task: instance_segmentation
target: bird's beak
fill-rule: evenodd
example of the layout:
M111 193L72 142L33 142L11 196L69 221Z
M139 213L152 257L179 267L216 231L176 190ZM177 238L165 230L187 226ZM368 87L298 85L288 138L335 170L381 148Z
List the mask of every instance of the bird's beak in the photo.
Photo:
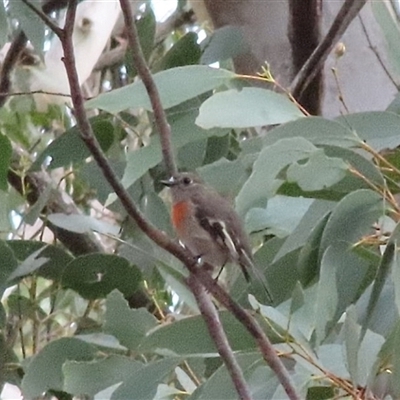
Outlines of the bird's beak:
M160 182L164 185L168 187L171 187L177 184L177 180L173 177L171 177L167 180L161 180Z

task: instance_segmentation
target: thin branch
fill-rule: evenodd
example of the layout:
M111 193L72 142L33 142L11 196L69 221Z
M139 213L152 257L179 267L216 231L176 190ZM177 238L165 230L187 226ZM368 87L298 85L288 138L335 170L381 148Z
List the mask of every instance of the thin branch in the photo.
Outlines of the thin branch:
M166 117L158 91L144 57L138 37L136 26L133 20L132 12L129 0L120 0L121 7L123 14L128 37L129 46L131 50L134 64L143 83L148 93L152 106L156 125L159 130L164 162L165 162L167 170L170 176L174 175L177 171L175 160L173 154L171 142L171 130Z
M27 42L27 38L24 32L20 31L16 37L12 42L8 51L5 58L0 70L0 106L1 108L7 100L7 94L9 93L11 86L11 73L25 47Z
M400 89L400 85L396 83L396 81L393 77L383 61L377 49L373 44L369 35L363 19L361 15L358 15L362 29L368 43L369 47L376 57L379 63L387 76L392 83L396 88L398 90Z
M169 238L164 232L159 230L147 221L131 199L129 194L120 182L99 145L93 133L91 126L88 121L76 69L72 40L72 29L69 25L74 23L71 19L67 17L65 29L69 34L64 34L61 38L64 54L64 62L69 82L76 120L82 139L90 151L106 179L118 197L128 214L145 234L158 245L172 254L187 266L191 274L195 276L207 290L241 322L256 340L265 360L276 374L287 394L289 399L294 400L300 399L295 390L288 373L276 353L272 345L256 320L246 311L231 299L227 292L219 286L205 269L199 268L196 259L191 253ZM67 15L74 15L72 8L76 7L76 0L70 0ZM163 112L161 103L153 100L159 113ZM173 163L169 166L171 174L175 167L171 152L169 156ZM167 123L167 129L158 128L162 134L169 134L169 128ZM154 83L149 85L156 91ZM171 147L165 147L166 151ZM153 77L149 76L151 82ZM165 121L165 117L160 119ZM142 57L141 62L144 62Z
M41 90L32 90L34 91L20 92L14 92L10 93L6 91L4 92L0 92L0 98L4 96L5 97L11 97L27 95L42 94L56 96L65 97L69 97L70 99L71 95L69 94L62 93L56 92L52 92Z
M52 21L52 19L47 16L44 12L36 8L36 7L26 0L22 0L22 2L36 14L58 37L62 33L62 29L56 24Z
M314 77L321 69L328 56L353 20L358 14L367 1L368 0L345 0L342 6L326 36L314 51L295 77L290 87L291 92L295 98L299 98L299 97Z
M252 399L252 395L245 379L242 371L233 353L233 352L221 323L218 313L210 297L206 292L204 287L192 273L187 280L188 285L195 297L200 309L202 315L206 323L209 333L212 338L223 361L230 375L240 399L248 400Z

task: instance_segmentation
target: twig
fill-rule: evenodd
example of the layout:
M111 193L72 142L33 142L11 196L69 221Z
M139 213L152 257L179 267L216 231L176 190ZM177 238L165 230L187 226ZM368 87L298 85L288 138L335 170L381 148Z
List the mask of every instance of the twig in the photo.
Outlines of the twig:
M115 192L128 214L145 234L158 245L173 255L186 265L189 270L214 297L231 312L245 327L255 339L265 360L278 377L290 400L300 400L295 390L288 373L276 353L272 345L256 320L246 311L236 303L232 299L212 278L206 270L198 267L195 257L188 251L172 240L163 232L154 227L142 214L138 209L114 172L93 133L91 126L88 121L78 78L75 62L72 39L73 18L76 8L77 0L71 0L68 7L65 27L60 37L64 54L64 62L69 82L76 120L82 139L90 151L99 167L102 171L105 178ZM157 124L160 120L165 121L164 129L159 128L160 133L169 135L169 127L164 117L159 116ZM169 171L172 174L176 167L170 152ZM163 113L161 103L153 100L158 113ZM130 10L124 1L125 11L130 14ZM157 90L153 82L153 90ZM170 141L163 141L164 145ZM153 81L150 73L149 79ZM128 21L133 19L128 17ZM140 62L144 62L142 57Z
M194 295L209 332L226 367L231 377L237 392L241 399L251 400L252 396L250 390L246 382L242 371L233 353L233 352L221 323L218 313L210 297L206 292L204 287L192 273L187 280L188 285Z
M120 0L121 7L123 14L128 37L129 46L132 53L133 61L139 75L148 93L152 106L154 114L155 122L160 134L160 138L162 147L163 157L168 172L170 176L174 175L177 171L175 160L173 154L171 142L171 130L166 117L158 91L144 57L138 37L136 26L133 21L133 17L129 0Z
M20 92L16 92L10 93L6 91L4 92L0 92L0 98L4 96L5 97L10 97L27 95L40 94L50 95L54 96L67 97L71 97L71 95L69 94L62 93L56 92L52 92L41 90L34 90L32 91Z
M358 15L359 20L362 28L362 30L368 43L370 50L373 52L382 68L389 79L392 83L398 90L400 89L400 85L396 83L395 79L393 77L383 61L377 49L373 44L370 37L365 25L365 24L361 15Z
M48 17L45 13L38 9L36 7L26 0L21 0L24 4L34 12L53 32L59 36L60 36L62 30L58 25L53 22L51 18Z
M2 107L7 99L7 94L9 93L11 86L11 80L10 76L13 69L26 45L27 37L21 30L11 44L0 70L0 107Z
M290 87L290 90L295 98L299 98L302 93L314 77L320 70L327 57L353 20L358 14L367 1L368 0L345 0L342 6L326 36L314 51L295 77Z

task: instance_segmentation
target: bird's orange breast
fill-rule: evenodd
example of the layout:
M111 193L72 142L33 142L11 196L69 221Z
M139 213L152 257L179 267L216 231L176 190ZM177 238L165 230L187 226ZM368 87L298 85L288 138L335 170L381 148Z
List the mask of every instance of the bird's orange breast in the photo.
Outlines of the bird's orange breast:
M184 201L180 201L182 202L175 203L173 207L172 214L172 221L175 228L179 231L183 229L184 229L184 222L188 215L189 210L189 206L188 202Z

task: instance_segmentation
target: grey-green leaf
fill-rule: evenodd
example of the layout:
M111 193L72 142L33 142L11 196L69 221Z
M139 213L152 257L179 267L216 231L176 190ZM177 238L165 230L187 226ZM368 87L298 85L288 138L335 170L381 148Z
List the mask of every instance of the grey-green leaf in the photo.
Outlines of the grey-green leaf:
M192 66L178 67L157 73L153 77L160 94L162 104L165 109L175 106L185 101L212 90L234 78L236 75L230 71L203 66L196 65ZM151 111L152 107L146 90L142 82L138 81L130 85L102 94L86 103L86 108L99 108L112 113L117 113L130 108L144 108Z
M281 94L266 89L251 87L253 88L246 87L239 91L234 89L226 91L218 92L205 101L200 108L199 115L196 120L196 124L205 129L217 127L223 128L224 127L239 128L254 127L284 123L291 121L305 116L288 98Z

